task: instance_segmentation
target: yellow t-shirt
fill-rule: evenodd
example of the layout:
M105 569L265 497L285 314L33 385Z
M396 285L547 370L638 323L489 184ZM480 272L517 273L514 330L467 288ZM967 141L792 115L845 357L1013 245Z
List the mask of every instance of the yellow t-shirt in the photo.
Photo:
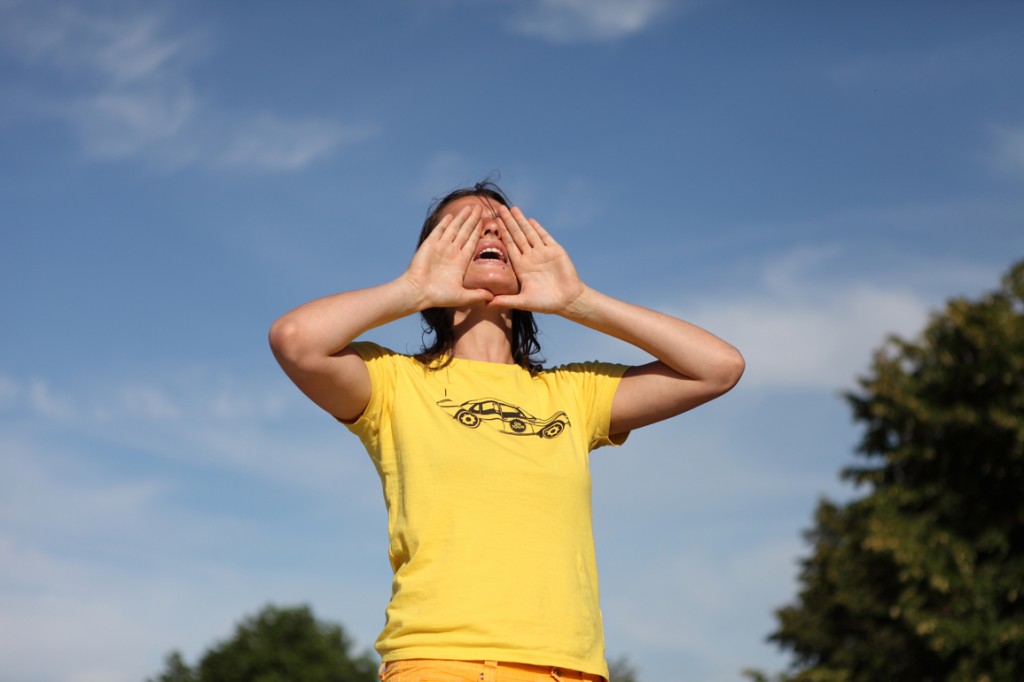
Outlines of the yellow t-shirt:
M385 661L418 658L509 661L570 668L607 676L592 527L589 451L606 444L622 444L624 433L613 440L608 433L612 399L626 366L603 363L573 364L532 374L518 366L457 359L444 369L430 370L417 360L362 341L352 346L366 362L371 378L371 398L362 416L348 427L361 438L380 475L388 513L389 551L394 577L386 624L375 646Z

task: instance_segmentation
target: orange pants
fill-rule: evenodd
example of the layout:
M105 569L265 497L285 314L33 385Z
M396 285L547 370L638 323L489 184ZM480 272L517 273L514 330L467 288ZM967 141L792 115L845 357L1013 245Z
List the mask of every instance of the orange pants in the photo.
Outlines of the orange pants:
M596 674L548 666L488 661L468 661L421 659L409 659L382 664L380 678L382 682L560 682L567 681L606 682L604 678Z

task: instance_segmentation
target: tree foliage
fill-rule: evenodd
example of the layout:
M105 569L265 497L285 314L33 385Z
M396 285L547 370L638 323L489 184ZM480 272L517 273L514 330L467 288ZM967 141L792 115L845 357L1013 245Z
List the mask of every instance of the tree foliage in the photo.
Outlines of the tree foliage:
M271 605L266 607L256 615L244 619L237 627L233 637L207 650L195 667L191 669L176 650L167 656L164 672L148 682L374 682L377 678L377 663L369 653L354 655L350 652L352 644L340 625L318 621L308 607L279 608Z
M796 602L777 611L778 628L769 638L793 654L793 670L778 679L791 682L860 682L886 680L925 682L995 682L1024 680L1024 304L1024 265L1021 261L1004 277L1001 289L975 300L955 299L933 317L920 338L912 342L893 337L876 355L869 375L860 381L860 390L846 396L856 420L865 426L859 452L864 461L841 474L867 492L848 504L820 501L808 538L813 552L802 563L800 592ZM767 681L762 673L748 672L750 679Z
M354 657L350 652L351 643L340 625L318 621L307 606L280 608L270 605L254 616L245 618L237 627L233 637L208 649L194 668L187 665L179 651L173 651L166 656L164 671L146 682L376 682L378 665L374 657L369 652ZM636 682L636 671L626 656L609 661L610 682Z
M609 671L609 682L637 682L637 673L635 668L629 660L627 656L623 655L608 661Z
M165 669L157 678L151 678L150 682L196 682L196 678L195 674L189 666L185 662L180 652L173 651L165 658Z

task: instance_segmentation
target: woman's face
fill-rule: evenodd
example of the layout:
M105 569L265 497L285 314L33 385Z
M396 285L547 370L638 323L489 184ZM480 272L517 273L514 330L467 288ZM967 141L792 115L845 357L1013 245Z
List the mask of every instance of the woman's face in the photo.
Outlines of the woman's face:
M520 286L502 239L502 233L506 229L498 214L499 203L486 197L476 196L466 196L452 201L445 208L442 214L454 216L465 207L481 206L483 212L475 229L481 234L466 272L463 285L468 289L486 289L497 295L518 293Z

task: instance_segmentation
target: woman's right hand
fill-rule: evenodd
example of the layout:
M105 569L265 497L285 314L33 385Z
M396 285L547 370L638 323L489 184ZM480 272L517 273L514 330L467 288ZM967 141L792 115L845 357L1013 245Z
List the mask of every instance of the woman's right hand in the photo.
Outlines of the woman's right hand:
M477 205L471 207L465 207L456 215L445 215L417 250L403 278L413 289L418 299L417 308L421 310L436 307L459 307L489 301L494 297L487 289L465 289L464 278L480 237L477 227L482 213L481 207Z

